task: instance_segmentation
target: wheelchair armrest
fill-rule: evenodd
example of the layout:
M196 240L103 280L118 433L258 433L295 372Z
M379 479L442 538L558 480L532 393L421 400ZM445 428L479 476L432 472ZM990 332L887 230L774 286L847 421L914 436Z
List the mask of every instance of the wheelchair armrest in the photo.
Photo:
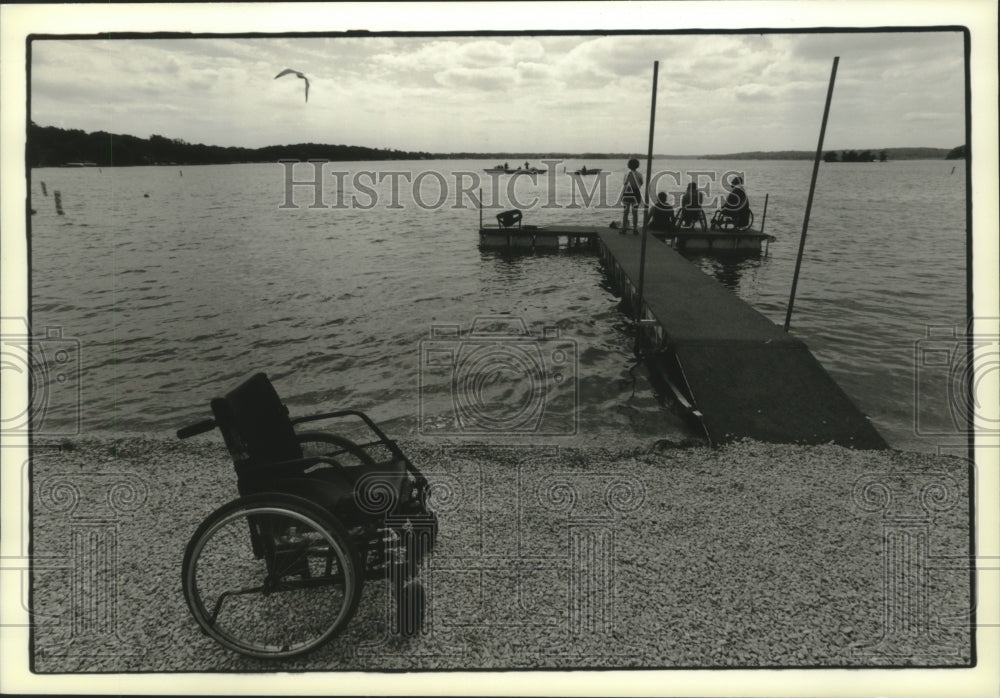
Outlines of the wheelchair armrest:
M292 418L290 421L293 426L299 424L328 419L334 419L348 417L355 417L359 418L378 436L381 441L389 441L388 437L385 435L375 422L362 412L357 410L342 410L301 417Z
M374 464L375 460L366 449L373 446L389 445L391 451L391 442L377 441L359 444L341 436L324 432L303 432L295 435L299 445L312 444L324 444L328 447L322 455L331 458L336 458L346 455L363 464ZM341 465L349 466L353 463L342 463Z
M386 447L396 458L400 458L409 463L396 442L384 433L375 422L364 413L357 410L341 410L339 411L331 412L301 417L293 418L290 421L293 426L310 422L327 419L335 419L347 417L356 417L362 420L377 437L378 441L358 445L363 449L369 446L380 445Z

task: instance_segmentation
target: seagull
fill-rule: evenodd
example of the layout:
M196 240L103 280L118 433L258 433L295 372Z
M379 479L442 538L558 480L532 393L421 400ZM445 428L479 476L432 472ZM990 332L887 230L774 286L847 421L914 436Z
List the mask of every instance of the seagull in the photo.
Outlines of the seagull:
M286 68L274 77L276 79L288 74L293 74L305 81L305 101L308 102L309 82L308 78L301 72L288 68Z

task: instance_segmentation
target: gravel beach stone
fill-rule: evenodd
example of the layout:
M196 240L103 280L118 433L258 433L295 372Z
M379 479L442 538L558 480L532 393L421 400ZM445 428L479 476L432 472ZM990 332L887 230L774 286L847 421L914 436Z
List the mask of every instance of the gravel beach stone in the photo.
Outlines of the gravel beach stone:
M204 517L236 495L232 464L220 440L208 436L183 442L163 436L79 438L56 448L37 448L31 466L33 556L32 590L34 671L77 672L640 668L970 666L972 654L970 611L969 463L963 459L892 451L854 451L830 445L809 447L740 442L717 449L646 443L614 448L400 442L404 451L428 477L440 523L438 545L423 573L429 615L423 633L410 639L390 635L391 609L386 583L366 583L358 613L341 635L309 655L278 663L249 659L228 651L200 632L184 603L179 579L186 542Z

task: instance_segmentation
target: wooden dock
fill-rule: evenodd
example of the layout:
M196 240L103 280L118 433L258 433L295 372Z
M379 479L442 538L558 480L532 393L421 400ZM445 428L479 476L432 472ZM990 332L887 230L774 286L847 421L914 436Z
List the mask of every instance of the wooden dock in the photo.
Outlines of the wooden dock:
M861 449L887 449L887 445L870 422L816 360L802 341L787 333L669 247L654 240L647 240L641 330L651 371L673 387L682 403L688 405L713 445L745 437L771 442L815 444L829 442ZM594 229L608 274L631 308L637 308L641 238L611 230Z
M889 447L872 425L802 343L682 257L674 248L650 236L647 241L640 341L654 380L674 393L676 400L698 423L713 445L745 437L770 442L816 444L829 442L860 449L883 449ZM542 249L587 246L598 248L612 283L634 314L637 304L641 235L623 234L616 228L560 225L505 228L494 226L479 227L480 245L487 248ZM741 249L734 233L687 231L693 237L711 237L718 240L715 251ZM773 237L752 231L757 243Z

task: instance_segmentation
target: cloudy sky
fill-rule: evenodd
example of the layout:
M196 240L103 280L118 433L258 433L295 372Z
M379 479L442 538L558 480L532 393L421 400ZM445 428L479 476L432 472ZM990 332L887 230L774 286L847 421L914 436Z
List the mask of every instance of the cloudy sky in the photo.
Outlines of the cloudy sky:
M659 60L656 153L701 154L755 150L814 149L833 57L841 56L825 146L829 149L912 146L953 147L964 142L964 47L960 32L691 35L548 35L392 37L144 39L114 40L34 40L31 45L31 117L37 124L147 136L156 134L197 143L250 147L311 141L430 151L646 151L653 60ZM304 83L294 76L273 79L286 66L307 74L311 84L308 104L304 99Z

